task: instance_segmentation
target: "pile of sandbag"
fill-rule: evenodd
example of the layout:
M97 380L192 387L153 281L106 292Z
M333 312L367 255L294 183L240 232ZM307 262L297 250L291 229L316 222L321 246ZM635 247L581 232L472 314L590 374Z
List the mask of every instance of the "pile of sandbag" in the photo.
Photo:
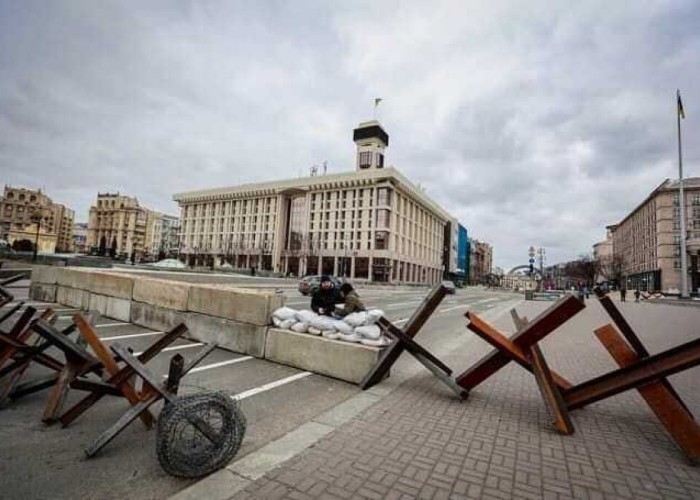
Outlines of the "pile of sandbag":
M321 335L330 339L359 343L371 346L384 346L390 343L389 339L383 335L381 330L376 323L384 313L380 310L373 310L362 312L352 313L341 319L336 319L328 316L320 315L310 310L304 310L298 311L288 307L282 307L273 312L272 321L275 326L282 329L287 329L299 333L306 333L314 335Z

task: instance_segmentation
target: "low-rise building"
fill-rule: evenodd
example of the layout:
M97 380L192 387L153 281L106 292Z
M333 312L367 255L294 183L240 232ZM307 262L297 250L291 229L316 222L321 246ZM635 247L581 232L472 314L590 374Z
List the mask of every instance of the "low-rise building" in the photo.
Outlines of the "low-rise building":
M624 282L629 290L638 287L642 290L679 292L681 284L681 251L679 181L666 179L626 216L618 223L608 226L612 234L613 258L620 260ZM697 291L700 285L700 177L684 179L686 225L689 278L688 282L691 290Z
M216 266L226 262L238 268L255 268L298 276L309 274L330 274L371 281L433 283L441 280L456 259L449 251L456 243L457 221L393 167L385 168L385 153L390 137L377 121L360 123L352 136L356 145L355 171L183 193L173 195L181 208L181 233L180 250L190 265Z
M20 235L36 233L38 223L39 233L45 235L38 248L41 253L73 252L73 239L72 232L74 216L74 211L59 203L55 203L41 189L37 190L6 185L0 204L0 239L18 241ZM37 238L29 240L33 242ZM11 238L10 233L14 234Z

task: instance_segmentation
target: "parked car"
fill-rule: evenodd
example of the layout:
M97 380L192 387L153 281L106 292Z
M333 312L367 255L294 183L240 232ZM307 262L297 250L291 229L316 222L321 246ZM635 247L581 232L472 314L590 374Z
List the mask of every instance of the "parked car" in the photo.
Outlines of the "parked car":
M298 289L301 294L306 296L313 293L320 285L321 276L315 275L309 275L302 278L299 283ZM336 288L340 287L342 283L338 278L331 276L330 277Z

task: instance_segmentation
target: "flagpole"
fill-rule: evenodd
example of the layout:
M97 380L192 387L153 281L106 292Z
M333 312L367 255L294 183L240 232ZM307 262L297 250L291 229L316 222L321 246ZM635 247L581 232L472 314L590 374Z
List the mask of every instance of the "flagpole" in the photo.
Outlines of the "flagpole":
M680 92L677 88L677 120L678 142L679 183L680 226L681 230L680 235L681 265L681 285L680 296L683 298L688 298L687 276L686 234L685 209L683 173L682 153L681 130L681 101Z

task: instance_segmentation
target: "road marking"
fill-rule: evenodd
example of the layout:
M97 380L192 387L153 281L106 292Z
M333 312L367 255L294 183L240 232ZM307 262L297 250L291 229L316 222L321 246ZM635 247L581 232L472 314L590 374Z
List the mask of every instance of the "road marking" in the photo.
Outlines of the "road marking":
M220 367L234 364L246 361L254 358L251 356L245 356L237 358L230 360L224 361L203 366L194 368L195 369L190 370L189 374L203 371ZM167 375L164 375L164 378L167 378Z
M147 332L132 334L105 337L101 337L100 340L105 341L124 339L131 338L147 336L158 335L165 333L162 331L154 331L152 332Z
M388 304L385 306L386 308L404 305L415 304L421 302L421 300L411 300L413 301L402 302L398 303Z
M439 314L454 310L466 307L469 307L473 304L462 304L460 305L444 309L438 311Z
M255 395L278 387L306 377L313 374L307 371L300 373L281 379L277 380L249 390L240 393L231 397L232 399L241 400Z
M111 323L98 325L94 325L94 328L103 328L110 327L127 325L131 325L131 323L123 322L119 322L117 323Z
M172 351L190 348L196 347L204 345L203 343L190 343L192 344L187 344L176 346L168 347L161 350L161 352ZM132 355L137 356L143 354L143 350L142 352L137 352Z
M398 324L407 322L410 319L408 318L404 318L391 322L394 324Z

